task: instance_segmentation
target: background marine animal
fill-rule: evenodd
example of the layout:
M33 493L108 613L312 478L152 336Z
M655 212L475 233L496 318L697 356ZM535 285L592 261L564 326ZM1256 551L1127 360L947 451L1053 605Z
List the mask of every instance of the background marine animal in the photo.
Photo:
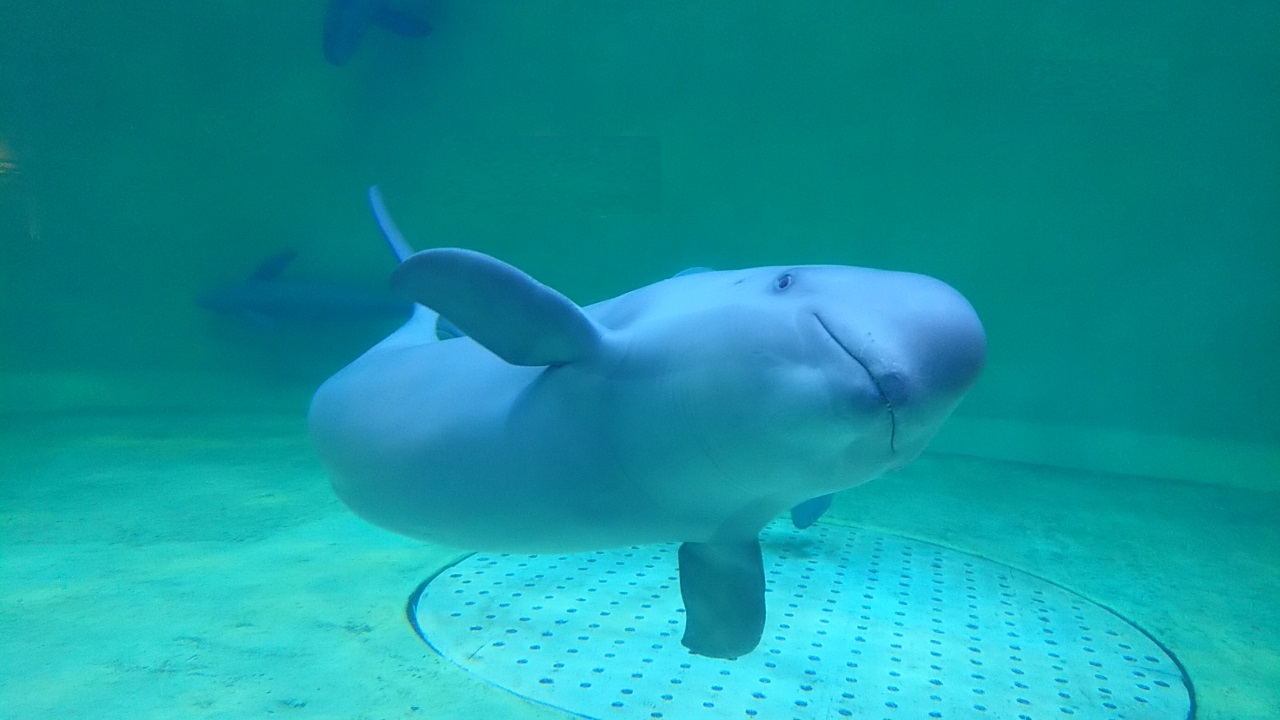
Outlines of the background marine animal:
M370 27L375 25L402 37L415 38L424 37L430 33L431 27L427 22L395 6L388 0L328 0L324 19L323 40L323 52L327 61L336 66L345 65L354 55Z
M362 321L407 318L411 311L411 303L386 293L379 293L342 284L283 279L280 274L296 257L296 252L286 251L271 257L259 265L251 275L242 282L217 285L206 290L197 297L197 303L209 311L234 318L265 329L296 321Z

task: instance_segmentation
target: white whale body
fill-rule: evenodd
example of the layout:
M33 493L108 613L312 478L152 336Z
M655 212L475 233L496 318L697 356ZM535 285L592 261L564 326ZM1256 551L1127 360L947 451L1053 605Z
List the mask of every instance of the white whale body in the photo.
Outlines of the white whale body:
M916 457L976 380L985 361L985 333L967 299L945 283L924 275L844 266L781 266L682 274L583 308L503 261L465 249L441 248L411 254L372 188L375 215L401 262L392 277L393 291L419 304L411 321L321 385L308 413L311 433L340 498L364 519L404 535L466 549L508 552L567 552L645 543L680 542L680 577L687 619L683 643L696 654L733 659L756 647L765 621L764 580L757 534L769 520L794 507L797 525L810 523L827 508L831 493L863 483ZM466 335L440 340L435 327L442 317Z

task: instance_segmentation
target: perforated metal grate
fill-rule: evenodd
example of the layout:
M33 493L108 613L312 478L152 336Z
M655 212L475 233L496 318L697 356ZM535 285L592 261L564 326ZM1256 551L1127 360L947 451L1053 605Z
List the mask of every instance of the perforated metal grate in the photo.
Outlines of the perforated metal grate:
M472 555L426 582L409 603L410 616L422 637L446 658L501 687L534 701L592 718L857 718L861 719L980 718L1039 720L1067 718L1184 719L1193 716L1191 687L1180 665L1145 633L1107 609L1040 578L986 560L919 541L824 524L800 532L777 523L763 532L768 614L763 640L755 652L731 662L692 656L680 644L683 623L674 545L557 556Z

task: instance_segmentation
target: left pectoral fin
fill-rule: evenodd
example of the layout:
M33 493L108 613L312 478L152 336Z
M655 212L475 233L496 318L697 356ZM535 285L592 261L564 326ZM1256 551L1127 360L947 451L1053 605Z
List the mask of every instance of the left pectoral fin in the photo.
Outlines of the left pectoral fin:
M761 551L758 539L726 543L684 543L679 550L679 571L681 591L686 613L686 624L682 644L695 654L716 658L733 659L752 651L761 639L765 618L765 584Z
M529 366L567 364L593 355L602 342L601 329L571 300L509 264L479 252L454 248L439 248L419 252L405 259L392 275L392 287L399 295L430 308L446 318L459 330L511 364Z
M831 507L835 494L827 494L799 503L791 509L791 519L794 526L799 529L804 529L814 524Z

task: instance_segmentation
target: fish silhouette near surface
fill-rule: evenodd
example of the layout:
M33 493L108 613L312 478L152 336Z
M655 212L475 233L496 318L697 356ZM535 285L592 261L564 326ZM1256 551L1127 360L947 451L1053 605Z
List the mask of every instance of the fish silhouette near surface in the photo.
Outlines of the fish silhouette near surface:
M755 649L765 625L765 583L758 533L771 519L790 510L797 525L811 523L826 510L832 493L857 485L915 459L976 380L985 361L985 332L969 301L945 283L924 275L835 265L759 267L739 270L687 272L584 307L499 259L463 248L409 250L372 187L369 198L384 234L401 261L392 276L392 289L417 305L409 322L325 382L312 397L309 429L339 497L364 519L401 534L464 549L519 553L568 552L678 541L680 588L686 612L683 645L698 655L732 659ZM466 335L440 340L435 326L442 315Z
M323 40L323 54L330 64L341 66L345 64L353 57L371 26L377 26L394 34L409 38L426 37L431 31L431 26L424 20L396 6L389 0L328 0L324 17Z

